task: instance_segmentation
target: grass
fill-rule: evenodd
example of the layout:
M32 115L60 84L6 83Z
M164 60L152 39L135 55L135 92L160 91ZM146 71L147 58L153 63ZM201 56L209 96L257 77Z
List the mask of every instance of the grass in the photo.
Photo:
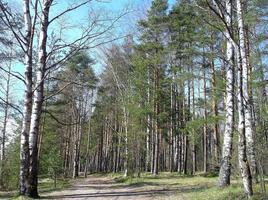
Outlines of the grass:
M52 192L53 191L61 190L70 186L71 185L71 181L68 179L57 179L56 188L54 185L54 181L51 179L45 179L40 181L39 187L38 189L40 193Z
M115 180L120 183L122 183L131 187L142 187L145 189L152 189L161 188L167 191L164 196L163 196L156 199L162 199L175 200L179 199L196 200L243 200L248 198L244 194L243 187L239 179L232 179L231 186L224 188L218 188L217 185L218 177L213 175L201 174L194 176L185 176L175 173L161 173L155 177L145 172L140 178L124 178L120 176L115 177ZM261 189L260 184L254 184L254 195L253 200L268 200L268 196L261 193Z
M140 177L136 177L124 178L122 173L115 173L105 174L97 173L92 176L99 177L108 177L115 180L116 182L114 189L119 188L125 187L132 188L137 188L138 191L160 191L159 193L155 192L155 198L153 199L160 200L164 199L173 200L246 200L240 178L233 178L231 182L231 186L222 189L217 187L218 177L212 174L199 174L195 176L181 175L177 173L161 173L157 176L153 176L149 173L142 173ZM54 188L54 184L53 180L49 179L41 179L40 183L39 188L40 193L44 193L51 192L57 190L61 190L68 187L72 184L72 181L61 179L58 180L56 189ZM260 184L254 184L254 195L253 200L268 200L268 196L261 193L261 189ZM28 198L16 197L16 192L12 192L10 193L0 193L0 200L2 196L2 198L10 199L12 198L18 200L26 199Z
M54 180L53 180L49 178L46 178L39 180L39 185L38 190L40 193L44 193L49 192L61 190L70 186L72 182L67 179L57 179L57 183L55 188L54 185ZM16 191L9 191L7 192L0 192L0 199L5 199L22 200L26 200L30 199L30 198L19 196L18 192Z

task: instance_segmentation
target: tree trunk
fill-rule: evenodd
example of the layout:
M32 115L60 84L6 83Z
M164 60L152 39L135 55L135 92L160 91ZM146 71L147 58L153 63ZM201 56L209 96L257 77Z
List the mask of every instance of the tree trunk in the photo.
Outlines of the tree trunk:
M125 138L125 152L124 167L124 177L126 177L129 175L128 164L129 166L128 161L129 157L128 154L129 154L128 150L129 152L128 147L128 116L127 111L125 106L123 107L124 117L124 122Z
M246 130L245 115L244 105L243 92L243 76L242 59L239 51L237 51L238 67L238 112L239 116L238 129L239 134L238 145L238 156L239 166L241 174L245 192L248 196L249 198L253 195L252 184L252 179L249 165L246 152L247 152L246 145L246 138L245 134Z
M4 115L3 127L2 132L2 139L1 148L1 152L0 159L1 157L0 176L0 186L4 187L4 178L5 180L4 173L5 164L6 160L5 147L6 138L7 124L9 112L9 107L10 89L10 78L11 66L9 63L8 68L8 70L6 82L5 95Z
M214 150L214 158L215 166L213 167L217 168L219 164L220 147L219 140L219 126L217 121L218 113L218 108L216 92L217 83L216 82L216 74L215 70L214 57L212 57L211 60L212 78L212 106L213 114L215 118L216 121L214 122L213 131ZM212 43L211 46L211 53L214 54L214 47Z
M248 84L249 86L248 78L248 74L249 62L247 58L246 52L247 52L244 29L245 28L243 18L243 13L242 2L241 0L237 0L237 13L238 27L240 46L241 63L242 67L242 74L243 100L245 116L245 134L246 138L247 152L250 163L250 168L254 179L258 179L256 177L256 171L257 167L255 153L254 144L254 140L253 135L254 135L252 123L253 122L251 113L252 109L252 106L250 102L251 100L249 95L249 91Z
M89 127L87 140L86 155L86 160L84 173L84 177L87 178L89 165L89 159L90 153L89 155L90 147L90 143L91 127L91 119L89 119ZM91 110L91 112L90 115L92 112ZM116 173L116 170L115 171Z
M151 118L150 114L147 114L147 118L146 135L146 156L145 171L149 171L150 161L150 140L151 124ZM147 104L149 107L150 103L150 73L149 68L148 66L147 75L148 77L147 82L148 86L147 91Z
M81 116L78 116L78 124L76 124L74 134L74 148L73 153L74 151L73 156L73 176L71 177L76 178L79 176L79 156L80 146L81 130L81 125L82 121ZM80 113L77 114L80 115Z
M154 87L155 91L154 108L155 119L154 128L155 139L154 152L154 161L153 174L155 177L158 173L159 167L159 148L160 150L159 143L160 142L159 127L159 91L158 91L160 87L159 86L160 81L159 78L159 72L160 70L158 66L156 67L155 68L155 74Z
M192 141L193 139L192 144L192 174L194 175L196 171L196 133L194 127L192 130ZM191 83L192 101L192 119L194 122L195 118L195 93L194 86L195 80L193 79ZM191 69L193 74L193 67Z
M36 81L34 94L33 101L33 105L31 117L31 122L29 140L29 153L30 157L29 172L29 187L27 190L27 195L34 198L38 197L38 193L37 189L38 183L38 151L37 144L39 132L39 128L42 108L43 101L44 79L46 64L47 53L46 52L47 34L47 30L49 22L48 20L49 14L49 10L53 0L43 0L42 20L41 27L39 38L39 47L38 60L36 76Z
M208 130L207 123L205 122L203 129L203 171L206 173L208 169L207 168L208 161L207 160L208 157L207 152L208 154L207 146ZM203 76L203 80L204 86L203 84L204 94L204 120L208 119L207 118L206 98L207 94L206 83L206 69L204 66Z
M232 43L230 40L232 39L227 36L226 63L225 62L226 72L226 98L225 109L226 115L225 130L223 138L222 157L219 175L219 185L220 187L224 187L230 184L231 166L232 144L232 140L234 129L234 47ZM232 30L232 0L228 0L226 3L226 10L227 12L226 19L229 30ZM228 31L227 29L226 32Z
M24 95L23 118L22 123L22 127L20 139L20 163L19 192L21 195L25 195L28 185L28 177L29 173L28 169L29 163L29 133L31 120L32 98L32 43L34 31L32 31L32 26L30 10L30 0L24 0L23 5L24 15L25 37L25 46L26 52L24 57L26 69L25 72L25 79L26 87Z

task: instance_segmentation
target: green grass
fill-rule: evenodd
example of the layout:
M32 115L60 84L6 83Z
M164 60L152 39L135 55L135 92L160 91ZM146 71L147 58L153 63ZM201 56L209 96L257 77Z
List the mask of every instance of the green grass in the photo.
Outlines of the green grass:
M130 187L137 188L142 191L151 190L161 190L165 191L164 193L155 195L155 199L158 200L166 199L171 200L246 200L240 178L233 178L231 182L231 186L221 189L217 187L218 177L210 174L200 174L195 176L181 175L177 173L161 173L157 176L153 176L149 173L142 173L140 178L134 177L124 178L122 173L113 173L105 174L99 173L92 176L108 177L115 180L117 182L115 188ZM57 190L61 190L70 186L72 181L61 179L57 180L57 186L58 187L54 188L53 180L49 179L41 179L39 187L39 191L42 195L42 193L51 192ZM254 184L254 195L253 200L268 200L268 196L261 193L261 189L260 184ZM0 193L0 198L4 198L9 199L16 196L16 192L12 192L10 193ZM12 198L18 200L18 199L22 200L22 197ZM24 198L25 200L28 198Z
M68 179L57 179L56 186L55 188L54 183L55 182L51 179L43 179L45 180L41 180L39 184L39 188L38 189L40 193L52 192L53 191L61 190L70 186L71 185L71 181Z
M131 187L143 187L143 189L157 189L161 188L171 192L167 192L168 196L166 195L156 199L164 199L175 200L179 199L200 200L242 200L247 199L244 194L243 187L239 179L233 179L230 186L222 189L217 187L218 178L219 177L205 174L201 174L196 176L186 176L180 175L176 173L161 173L155 177L145 172L140 178L124 178L120 176L115 177L115 179L118 183L122 183ZM268 196L261 193L261 189L260 184L254 184L254 195L253 200L267 200Z
M70 186L71 185L71 181L67 179L57 179L57 183L55 188L54 183L54 182L52 179L47 178L39 180L39 185L38 190L40 193L44 193L49 192L61 190ZM7 192L0 192L0 199L8 199L21 200L25 200L30 199L30 198L19 196L18 192L16 191L9 191Z

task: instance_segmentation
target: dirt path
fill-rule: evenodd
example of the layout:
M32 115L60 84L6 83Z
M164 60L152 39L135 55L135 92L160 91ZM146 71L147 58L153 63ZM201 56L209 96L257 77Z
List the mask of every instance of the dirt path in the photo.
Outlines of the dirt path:
M107 200L143 200L164 199L175 199L171 198L177 191L175 188L171 189L167 189L160 185L145 185L127 186L120 183L115 182L112 178L102 177L90 176L86 179L78 180L68 189L61 191L54 192L47 194L41 194L44 199L66 199L70 200L91 199L98 200L102 199ZM176 195L176 199L180 200L184 198L180 198Z

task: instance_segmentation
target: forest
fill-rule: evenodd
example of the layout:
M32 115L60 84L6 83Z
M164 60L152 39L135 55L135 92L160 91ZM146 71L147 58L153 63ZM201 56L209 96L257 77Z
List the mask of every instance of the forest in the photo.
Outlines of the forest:
M268 0L68 0L0 0L0 199L139 199L143 200L162 199L211 199L220 200L247 199L268 200L267 188L268 176Z

